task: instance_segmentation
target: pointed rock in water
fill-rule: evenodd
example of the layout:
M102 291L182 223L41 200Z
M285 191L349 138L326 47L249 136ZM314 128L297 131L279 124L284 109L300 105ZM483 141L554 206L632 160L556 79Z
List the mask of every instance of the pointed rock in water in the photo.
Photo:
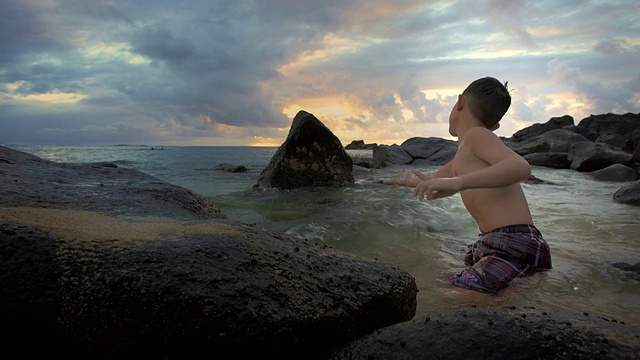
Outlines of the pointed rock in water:
M295 117L288 136L272 158L270 162L260 175L257 183L254 188L265 189L270 188L289 189L303 187L335 187L344 186L355 182L353 174L353 162L351 158L346 152L339 139L321 122L314 115L301 110Z

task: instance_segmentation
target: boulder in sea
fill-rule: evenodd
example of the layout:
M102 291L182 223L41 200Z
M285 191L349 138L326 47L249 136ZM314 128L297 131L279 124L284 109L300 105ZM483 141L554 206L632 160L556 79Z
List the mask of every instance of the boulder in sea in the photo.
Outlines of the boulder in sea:
M376 168L380 168L384 167L388 165L399 165L410 164L413 160L410 154L409 154L400 146L396 144L391 145L382 145L375 148L373 152L371 163L371 167Z
M613 196L613 200L618 203L631 205L640 206L640 179L631 184L623 187L616 191Z
M623 262L616 262L618 263L613 263L612 266L619 269L623 271L632 272L636 273L636 274L640 275L640 262L639 262L635 264L631 264Z
M376 143L372 143L368 144L363 141L365 140L353 140L352 142L345 147L345 149L350 150L369 150L373 149L379 145Z
M213 167L212 170L220 171L237 173L238 172L246 172L247 168L245 166L241 165L238 166L226 163L222 163Z
M402 360L425 359L523 359L638 359L640 355L640 327L614 320L582 313L540 310L528 307L520 308L514 306L502 308L469 308L446 314L408 321L378 330L363 338L354 341L328 357L333 360L350 359L393 359Z
M443 165L452 160L457 150L457 142L450 140L434 137L413 137L403 142L401 146L395 144L390 146L386 145L381 145L374 149L372 163L373 167L379 168L389 165L400 165L411 164L423 166L438 165Z
M614 164L630 165L632 162L632 154L622 151L613 149L610 145L603 143L583 142L579 142L572 145L568 152L568 160L571 161L571 169L583 172L590 172L602 169Z
M413 137L403 142L401 146L413 159L415 161L420 160L421 165L444 165L454 158L458 148L457 142L450 140L434 137L430 137L426 138L422 137Z
M622 164L614 164L603 169L588 173L595 179L602 181L618 182L622 182L633 181L638 180L639 176L638 171L632 168Z
M280 189L288 189L304 187L338 187L352 184L355 182L353 174L353 162L351 158L346 152L339 139L321 122L314 115L301 110L294 118L288 137L275 153L267 167L262 171L254 188L263 189L275 188Z

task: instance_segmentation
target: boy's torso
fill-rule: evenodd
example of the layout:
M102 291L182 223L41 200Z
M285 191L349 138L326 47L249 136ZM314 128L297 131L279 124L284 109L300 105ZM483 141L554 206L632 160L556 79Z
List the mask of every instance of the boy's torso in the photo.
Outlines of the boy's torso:
M481 231L485 232L500 227L517 224L533 224L531 216L527 202L519 182L505 187L497 188L473 189L465 190L460 192L464 204L471 215L476 221ZM464 141L461 141L452 163L453 176L459 176L479 170L488 167L490 164L478 158L473 154L473 150L469 146L465 146Z

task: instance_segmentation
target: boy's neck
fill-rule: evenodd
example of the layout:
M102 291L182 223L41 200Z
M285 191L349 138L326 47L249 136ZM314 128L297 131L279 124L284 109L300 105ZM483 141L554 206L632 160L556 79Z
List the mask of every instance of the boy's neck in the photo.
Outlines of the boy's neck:
M461 119L456 130L457 136L460 141L462 141L469 130L477 127L486 128L481 122L474 117L470 116Z

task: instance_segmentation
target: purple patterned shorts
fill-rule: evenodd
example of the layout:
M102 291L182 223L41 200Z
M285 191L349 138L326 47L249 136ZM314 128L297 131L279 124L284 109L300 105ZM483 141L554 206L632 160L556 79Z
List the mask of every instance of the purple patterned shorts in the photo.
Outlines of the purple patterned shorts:
M549 246L535 226L531 225L513 225L495 229L485 233L480 234L480 239L474 243L470 245L464 261L468 267L460 271L449 273L447 277L449 282L458 287L492 293L496 293L508 286L513 279L532 275L537 272L552 269Z

